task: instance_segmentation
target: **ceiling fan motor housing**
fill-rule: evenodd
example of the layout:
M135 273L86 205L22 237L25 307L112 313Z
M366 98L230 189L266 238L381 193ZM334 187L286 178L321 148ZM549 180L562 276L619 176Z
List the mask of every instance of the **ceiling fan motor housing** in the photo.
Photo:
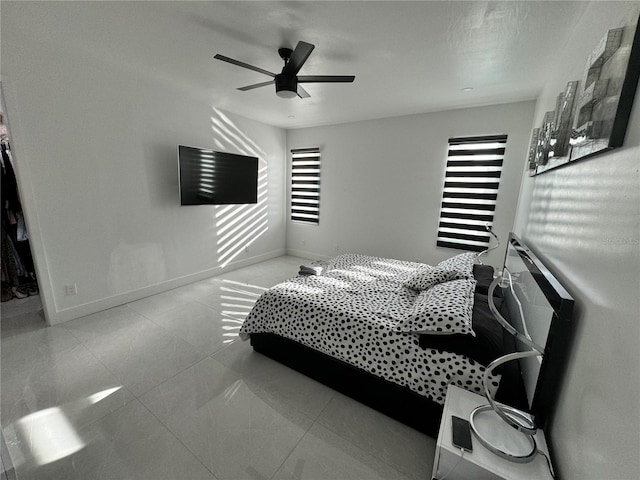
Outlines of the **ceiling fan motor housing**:
M276 92L278 96L285 98L292 98L297 96L297 77L293 76L288 76L281 74L275 75L275 80Z
M283 47L278 49L279 56L284 60L286 65L286 63L290 58L293 52L293 50L289 48L285 47Z

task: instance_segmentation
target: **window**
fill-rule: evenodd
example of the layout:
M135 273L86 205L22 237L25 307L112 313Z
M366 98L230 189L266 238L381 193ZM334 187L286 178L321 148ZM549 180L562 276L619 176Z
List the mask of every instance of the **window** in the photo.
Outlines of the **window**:
M456 138L450 138L437 238L437 246L482 252L487 248L491 237L485 226L492 226L507 138L507 134L491 136Z
M320 151L318 147L291 150L292 155L291 168L291 220L301 222L315 224L319 224L319 210L320 172Z

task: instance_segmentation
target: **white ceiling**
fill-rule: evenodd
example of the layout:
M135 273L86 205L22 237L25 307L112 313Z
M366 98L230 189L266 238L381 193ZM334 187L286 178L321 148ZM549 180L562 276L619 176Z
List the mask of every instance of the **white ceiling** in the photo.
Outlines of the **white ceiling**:
M57 32L46 41L72 43L77 48L170 84L205 96L217 107L278 127L295 128L490 104L535 99L542 88L547 72L586 5L582 2L570 2L398 1L214 2L173 2L73 2L58 4L57 13L46 21ZM293 48L300 39L317 46L299 75L356 75L354 84L304 84L312 98L283 99L276 96L272 85L242 93L235 88L271 79L265 75L213 59L216 52L276 73L283 67L276 49L284 45ZM469 93L461 90L466 87L474 88Z

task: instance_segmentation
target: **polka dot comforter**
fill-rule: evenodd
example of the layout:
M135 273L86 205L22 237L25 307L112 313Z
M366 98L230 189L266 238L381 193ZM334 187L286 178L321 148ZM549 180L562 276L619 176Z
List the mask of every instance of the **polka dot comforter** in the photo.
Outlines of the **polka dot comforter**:
M398 331L398 324L410 315L421 292L406 287L406 279L424 264L360 255L341 255L325 263L321 275L298 276L277 285L263 294L258 300L244 322L239 335L245 341L251 333L273 333L300 343L412 390L440 404L444 403L447 385L451 383L478 393L483 392L482 377L485 369L481 364L466 356L433 349L423 349L419 344L419 334ZM500 376L491 378L492 395L496 392ZM473 290L467 300L473 303Z

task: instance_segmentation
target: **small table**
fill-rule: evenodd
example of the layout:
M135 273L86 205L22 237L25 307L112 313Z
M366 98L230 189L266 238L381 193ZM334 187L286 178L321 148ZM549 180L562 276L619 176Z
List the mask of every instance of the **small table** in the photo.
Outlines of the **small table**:
M539 454L529 463L516 463L502 458L487 450L472 433L473 452L464 452L462 460L460 449L452 445L452 438L451 417L454 415L468 420L472 410L478 406L489 404L485 397L449 384L436 446L432 478L438 480L446 475L446 480L468 479L479 480L517 480L552 479L547 462L543 456ZM543 431L539 430L535 436L538 448L548 456L548 450Z

